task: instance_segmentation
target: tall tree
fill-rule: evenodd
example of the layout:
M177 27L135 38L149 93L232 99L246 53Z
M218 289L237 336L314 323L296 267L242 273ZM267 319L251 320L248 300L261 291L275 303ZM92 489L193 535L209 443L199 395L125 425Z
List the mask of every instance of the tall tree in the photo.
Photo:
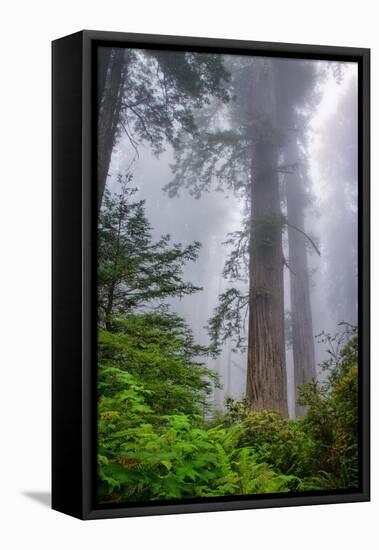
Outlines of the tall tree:
M153 406L154 416L183 413L193 415L204 414L209 409L208 396L218 384L218 375L206 366L204 359L217 354L216 348L197 344L191 330L181 317L170 310L169 303L170 298L189 295L202 289L183 279L183 269L186 264L197 259L200 243L194 242L187 246L171 243L170 235L163 235L159 240L153 240L151 227L146 217L144 200L135 200L136 189L130 187L132 176L119 177L120 193L112 193L106 188L99 218L98 241L98 311L99 395L107 397L104 387L108 385L113 393L126 374L147 387L146 404Z
M98 53L98 192L98 207L100 207L111 160L112 151L120 135L124 133L129 141L132 161L133 154L138 156L138 147L141 142L146 142L157 155L163 151L165 142L175 145L179 130L194 134L196 130L192 111L209 102L211 97L218 97L224 101L228 100L224 84L228 77L218 56L203 53L117 48L99 48Z
M287 400L284 332L284 292L283 271L282 218L279 188L279 137L277 131L276 67L272 61L261 60L256 64L255 91L252 102L252 112L254 119L260 122L255 134L252 154L251 169L250 264L248 360L246 397L253 409L261 410L270 409L277 410L284 416L288 415Z
M307 252L308 248L305 236L304 217L304 212L306 205L306 197L303 189L305 185L299 170L299 153L297 144L293 143L287 146L283 161L291 164L292 168L285 178L285 188L287 209L288 231L288 262L290 269L290 288L291 310L290 316L291 328L291 341L293 357L295 393L295 415L300 417L304 412L304 407L298 404L298 386L307 383L316 378L316 371L314 337L311 306L309 272Z
M132 176L128 175L120 179L121 192L112 194L107 189L104 194L104 202L100 212L98 230L98 302L100 323L109 330L112 328L112 318L116 315L125 315L140 311L144 308L152 309L160 306L165 298L176 296L180 297L191 294L201 289L189 282L183 281L183 269L186 263L197 259L200 243L196 241L185 247L178 243L171 243L171 235L162 235L159 240L153 241L151 233L152 229L144 213L144 200L132 201L136 190L129 187Z
M233 73L233 91L235 99L230 123L218 128L208 124L208 131L203 132L200 137L184 145L177 153L174 179L166 188L172 196L183 186L198 197L215 183L220 191L227 186L243 194L250 207L245 226L236 236L237 252L226 267L227 274L240 278L241 267L247 268L249 287L247 294L235 287L228 289L220 298L220 303L209 326L215 340L228 338L240 330L243 316L242 310L248 308L248 363L246 396L252 408L278 410L284 417L288 414L287 401L284 336L284 301L283 276L282 221L279 187L279 149L281 138L276 119L277 96L275 65L272 60L256 58L242 61ZM245 256L240 266L237 259L241 253ZM246 252L249 258L246 266Z
M295 413L297 417L304 413L304 407L298 404L298 386L316 378L315 349L311 307L309 274L307 252L309 242L319 252L314 242L306 236L304 222L305 210L309 202L309 195L307 187L307 160L302 148L305 140L308 119L311 111L310 106L315 106L316 98L314 92L317 69L314 62L288 59L282 60L278 67L279 106L278 113L278 122L284 137L282 148L282 168L285 190L284 189L287 211L288 243L288 264L290 269L291 325L291 340L294 368L295 400Z
M304 213L309 200L305 136L311 109L317 99L314 94L315 78L318 72L314 63L280 59L273 62L274 79L266 90L266 102L270 96L269 91L275 96L276 114L274 126L270 128L266 126L263 135L269 138L271 145L276 148L280 159L276 165L276 173L280 174L284 187L280 193L287 209L286 215L281 215L280 226L288 229L289 260L282 259L290 270L291 304L291 342L294 360L295 385L308 382L316 376L307 255L307 251L310 246L319 253L316 243L306 234L304 226ZM246 294L234 287L220 296L220 304L210 324L211 333L216 339L221 335L224 339L234 335L237 346L242 345L241 330L243 324L244 310L249 304ZM237 281L241 279L241 273L246 272L246 258L249 254L249 236L253 235L247 219L243 228L230 237L229 241L234 247L226 264L224 274L232 280ZM238 108L234 114L234 124L241 125L247 121L246 113L253 114L251 131L257 139L257 130L264 122L264 108L259 101L259 86L255 91L255 115L247 102L241 115L241 105L246 104L246 79L243 73L237 72L233 81L234 87L238 90L237 95ZM257 150L253 157L255 166L263 159L262 154ZM302 414L304 408L296 404L296 415ZM264 205L258 205L256 215L264 209ZM264 243L269 244L270 236L266 233ZM259 259L259 252L250 250L250 258L253 253ZM253 195L252 204L259 204ZM253 220L254 212L249 219Z

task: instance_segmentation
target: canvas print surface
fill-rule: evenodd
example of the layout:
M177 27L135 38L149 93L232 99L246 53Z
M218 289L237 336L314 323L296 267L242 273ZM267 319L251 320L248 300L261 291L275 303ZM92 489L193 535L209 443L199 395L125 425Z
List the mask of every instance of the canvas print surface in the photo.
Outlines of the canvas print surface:
M357 64L303 59L101 46L97 53L97 379L98 395L97 445L98 449L97 498L102 505L275 494L351 490L359 487L358 416L357 161Z

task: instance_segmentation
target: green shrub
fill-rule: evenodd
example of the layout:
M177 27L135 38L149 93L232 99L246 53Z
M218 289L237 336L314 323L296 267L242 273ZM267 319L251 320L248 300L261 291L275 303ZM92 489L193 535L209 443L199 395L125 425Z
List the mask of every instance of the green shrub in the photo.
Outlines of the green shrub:
M196 427L199 420L185 415L164 415L158 425L147 421L153 412L144 400L149 394L130 374L114 369L107 369L103 374L108 381L101 383L100 388L106 388L109 396L102 396L99 401L99 427L98 464L100 484L99 495L102 501L116 501L185 498L200 496L216 496L289 491L299 483L294 476L278 475L265 464L259 463L253 449L235 447L240 432L238 425L231 429L215 428L207 430ZM111 397L108 392L116 384L124 387Z
M280 414L274 411L255 411L250 409L245 401L239 403L229 399L227 403L228 411L224 418L224 425L229 427L235 424L240 425L240 435L236 445L240 447L248 447L253 449L258 460L268 464L277 471L287 475L293 475L297 477L304 478L313 474L315 470L314 449L316 443L305 431L300 420L283 418Z
M213 422L205 422L199 413L205 389L199 372L190 354L186 360L180 335L170 343L160 325L149 324L152 319L121 319L119 333L101 333L101 359L98 372L99 392L98 453L99 497L102 502L116 502L271 493L309 491L338 488L352 488L358 485L358 380L356 331L323 365L326 375L323 381L304 385L300 391L300 402L308 408L304 418L287 419L272 411L252 411L245 402L228 401L226 414L219 414ZM174 384L170 387L171 369L180 371L184 377L183 391L188 399L182 399ZM194 378L185 378L186 369L195 368ZM144 333L137 343L138 329Z
M307 413L302 420L303 428L316 443L315 454L319 470L329 473L329 488L353 488L358 486L359 479L358 462L358 337L356 328L345 324L345 330L340 334L333 337L323 333L323 340L328 343L329 360L324 361L321 365L325 373L324 381L316 382L300 387L300 404L307 405Z
M217 374L205 366L202 358L212 355L213 350L205 346L195 344L191 330L179 316L167 312L163 313L135 314L112 319L113 328L112 332L101 329L98 334L99 367L114 367L133 375L149 392L145 397L146 403L152 407L156 416L171 414L203 415L210 408L207 398L214 386L219 387Z

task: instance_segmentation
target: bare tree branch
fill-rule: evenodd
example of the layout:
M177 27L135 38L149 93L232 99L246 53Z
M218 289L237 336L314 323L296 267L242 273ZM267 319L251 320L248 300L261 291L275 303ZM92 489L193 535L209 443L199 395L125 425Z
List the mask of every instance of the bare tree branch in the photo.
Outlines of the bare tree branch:
M288 220L285 220L284 223L285 224L295 230L302 234L302 235L306 237L306 238L311 244L315 250L318 255L321 256L321 253L319 249L315 243L304 231L297 227L289 223Z

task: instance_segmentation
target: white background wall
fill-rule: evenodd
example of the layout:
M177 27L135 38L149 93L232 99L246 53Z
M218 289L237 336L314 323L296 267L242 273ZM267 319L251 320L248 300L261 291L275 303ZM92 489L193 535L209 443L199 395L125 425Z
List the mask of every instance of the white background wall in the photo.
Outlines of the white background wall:
M150 548L179 549L273 548L290 549L376 548L378 543L378 438L376 434L379 403L379 388L373 360L373 502L357 504L98 521L84 523L52 511L39 501L47 499L50 481L50 40L83 28L165 34L171 34L368 47L372 47L373 152L378 149L378 64L379 38L374 1L324 0L309 2L303 0L261 1L152 0L136 1L63 0L59 2L44 0L2 2L1 12L0 117L1 144L0 247L1 254L0 285L0 357L1 371L0 410L1 427L0 436L0 543L2 548L77 549ZM378 277L378 250L375 237L378 230L378 191L377 187L378 163L373 153L372 191L373 199L373 281ZM375 329L379 322L378 289L373 288L373 355L379 350ZM31 498L30 493L37 493L38 499Z

